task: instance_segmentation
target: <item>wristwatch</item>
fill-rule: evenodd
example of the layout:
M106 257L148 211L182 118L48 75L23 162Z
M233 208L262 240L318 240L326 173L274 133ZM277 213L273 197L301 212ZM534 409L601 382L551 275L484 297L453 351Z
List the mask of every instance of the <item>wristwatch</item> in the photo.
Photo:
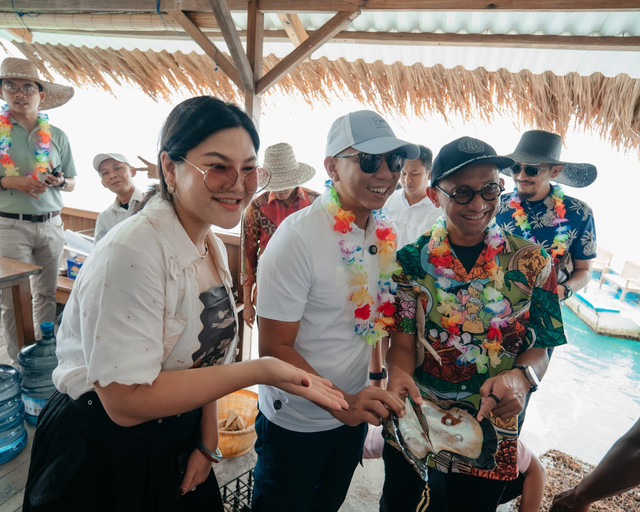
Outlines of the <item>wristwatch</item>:
M563 300L565 300L569 298L574 294L573 289L571 285L566 282L561 285L564 287L564 293Z
M539 388L540 381L535 372L532 366L526 365L514 365L513 368L516 369L520 369L524 374L531 386L529 393L535 392Z
M387 372L385 367L383 367L381 372L369 372L369 379L372 380L382 380L387 378Z

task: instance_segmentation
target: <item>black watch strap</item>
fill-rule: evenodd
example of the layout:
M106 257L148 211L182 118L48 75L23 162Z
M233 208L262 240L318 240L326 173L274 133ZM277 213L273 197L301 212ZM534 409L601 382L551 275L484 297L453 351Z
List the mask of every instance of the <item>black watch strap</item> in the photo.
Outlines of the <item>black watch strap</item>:
M381 372L369 372L369 379L372 380L382 380L387 378L387 372L385 367L383 367Z

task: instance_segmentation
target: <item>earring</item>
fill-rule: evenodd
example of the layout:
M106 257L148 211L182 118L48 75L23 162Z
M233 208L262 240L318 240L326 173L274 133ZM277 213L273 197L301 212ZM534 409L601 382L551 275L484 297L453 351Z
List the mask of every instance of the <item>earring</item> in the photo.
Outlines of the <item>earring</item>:
M175 193L176 189L175 185L171 185L167 184L167 190L169 194L171 194Z

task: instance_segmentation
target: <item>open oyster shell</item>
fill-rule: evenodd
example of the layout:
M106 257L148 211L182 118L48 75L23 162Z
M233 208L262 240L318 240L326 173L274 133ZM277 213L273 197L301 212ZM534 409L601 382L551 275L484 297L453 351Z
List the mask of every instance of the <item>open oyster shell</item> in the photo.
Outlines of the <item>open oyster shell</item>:
M429 454L448 453L476 468L490 470L496 468L495 457L497 446L497 436L494 426L488 418L484 418L481 423L476 420L477 410L464 402L443 401L435 402L425 398L421 406L415 405L407 397L405 401L407 413L402 419L393 415L384 422L384 438L393 446L402 452L405 457L414 467L423 479L427 481L427 463Z

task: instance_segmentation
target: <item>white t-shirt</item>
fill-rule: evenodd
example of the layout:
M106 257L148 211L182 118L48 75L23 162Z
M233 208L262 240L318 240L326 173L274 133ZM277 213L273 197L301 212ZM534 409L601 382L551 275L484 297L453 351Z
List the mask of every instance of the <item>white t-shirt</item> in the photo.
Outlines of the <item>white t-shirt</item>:
M385 207L388 211L388 216L394 224L396 228L397 234L398 249L417 240L423 234L431 229L435 222L442 213L441 209L433 204L429 198L425 196L423 199L413 205L410 206L402 188L394 192L385 203Z
M143 192L136 188L133 193L128 204L128 209L122 208L117 197L112 205L111 205L98 215L94 232L94 243L97 243L100 239L104 237L107 232L116 225L133 214L136 206L143 198Z
M200 260L200 255L181 225L171 204L156 197L141 211L109 232L102 243L90 254L80 271L65 309L62 323L57 335L57 355L59 363L52 376L56 388L74 398L94 389L95 381L103 386L116 382L122 384L151 384L161 371L191 368L193 364L192 354L201 347L198 336L202 329L200 317L204 307L201 301L194 263ZM211 232L208 236L208 246L214 255L215 263L233 306L232 279L228 269L226 250L222 241ZM222 363L232 362L236 354L237 334L228 349Z
M288 322L300 322L294 347L318 373L349 393L359 392L368 385L368 370L371 348L355 331L354 306L349 300L351 293L346 269L338 243L343 236L349 241L364 247L363 255L368 274L368 288L376 303L370 308L374 311L379 305L376 294L379 273L377 256L370 254L369 248L376 245L374 215L369 216L366 232L356 227L346 236L332 229L335 221L324 209L330 198L327 190L312 205L287 217L276 231L259 261L257 279L258 298L257 313L259 317ZM286 429L301 432L312 432L329 430L344 425L329 413L311 402L269 386L260 386L259 399L260 410L272 422Z

